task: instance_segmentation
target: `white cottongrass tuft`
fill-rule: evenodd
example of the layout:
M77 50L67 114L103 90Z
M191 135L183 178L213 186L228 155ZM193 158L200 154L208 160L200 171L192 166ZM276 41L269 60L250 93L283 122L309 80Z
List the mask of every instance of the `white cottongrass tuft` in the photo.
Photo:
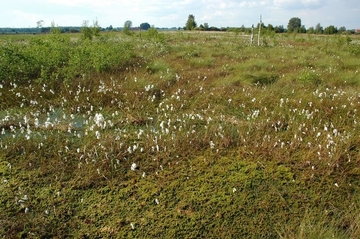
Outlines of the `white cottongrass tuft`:
M137 168L137 164L136 163L132 163L131 168L132 171L135 171Z
M210 149L214 149L215 147L215 143L212 142L214 141L210 141Z
M94 117L94 121L97 126L102 128L106 127L105 126L104 122L105 120L102 114L100 113L96 113Z

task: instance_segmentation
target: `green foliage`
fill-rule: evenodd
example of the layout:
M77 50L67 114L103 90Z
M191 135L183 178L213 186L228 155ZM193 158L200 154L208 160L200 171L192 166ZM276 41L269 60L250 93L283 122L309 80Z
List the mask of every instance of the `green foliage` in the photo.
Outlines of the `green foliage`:
M132 26L132 22L130 20L126 20L128 21L125 21L123 29L123 33L127 35L131 35L131 31L130 31Z
M247 78L251 79L251 83L260 86L269 85L275 83L278 79L279 78L278 75L270 73L257 73L249 75L248 74Z
M329 26L324 29L324 34L334 34L338 33L338 31L337 27L336 27L332 25Z
M290 19L287 26L287 31L290 32L299 32L300 29L302 25L301 24L301 19L297 17L294 17Z
M154 40L152 41L158 42L165 43L165 39L166 39L164 34L158 32L157 29L153 27L146 31L145 36L149 39Z
M165 73L169 71L169 65L162 61L154 61L156 62L152 62L146 66L147 71L151 74L160 73Z
M150 24L146 22L147 23L141 23L140 25L140 29L143 30L147 30L151 28Z
M356 56L359 56L360 54L360 45L358 44L348 44L349 50L350 53Z
M318 74L316 74L314 70L306 69L302 71L298 77L297 80L304 83L312 83L316 85L320 84L321 83L321 79Z
M101 27L100 26L98 22L98 20L96 20L93 22L92 31L92 35L97 37L100 36Z
M87 39L80 41L72 42L69 36L56 34L46 39L41 37L30 40L26 45L15 41L10 41L0 48L0 53L2 57L0 64L0 75L3 80L10 81L14 80L19 83L29 80L38 80L44 82L51 80L57 81L70 80L77 76L94 72L98 72L116 70L131 59L133 55L131 43L126 42L118 43L112 40L105 40L104 37L102 42L94 42Z
M89 39L87 40L92 40L93 36L93 32L91 28L89 27L88 23L89 22L85 20L83 23L82 27L81 28L81 38L84 40Z
M125 21L124 25L124 29L126 29L130 30L132 26L132 21L128 20L126 21Z
M195 16L191 14L188 17L188 19L185 25L185 30L192 30L196 28L197 24L195 20Z
M323 32L323 27L319 24L321 23L318 23L315 28L314 33L317 34L322 34Z
M147 36L150 38L156 38L159 34L157 30L155 29L157 28L150 28L147 32Z
M81 30L82 35L81 38L83 40L91 40L94 38L92 37L96 37L100 36L101 27L100 26L97 20L94 21L92 26L89 26L87 19L83 23Z
M55 34L60 34L61 33L61 29L58 27L56 25L54 21L52 21L51 24L50 33Z

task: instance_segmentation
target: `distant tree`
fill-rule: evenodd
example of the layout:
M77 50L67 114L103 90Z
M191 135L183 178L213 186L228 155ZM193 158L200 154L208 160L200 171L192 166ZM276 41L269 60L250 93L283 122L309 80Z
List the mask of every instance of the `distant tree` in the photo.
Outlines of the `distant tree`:
M128 21L125 21L123 31L125 34L130 34L131 33L130 30L132 26L132 22L130 20L126 20Z
M188 17L188 19L186 23L185 28L187 30L194 30L192 29L196 28L197 25L195 20L195 16L191 14Z
M131 29L132 25L132 21L128 20L126 22L125 20L124 27L125 28L129 30Z
M43 33L43 29L44 21L43 20L39 20L38 22L37 20L37 27L41 33L42 31Z
M275 26L274 29L276 33L284 33L285 31L285 29L283 25L279 25L281 26Z
M267 28L269 32L270 31L274 31L275 30L272 24L268 24Z
M327 27L324 29L324 34L335 34L339 31L338 30L335 26L331 25Z
M89 23L89 21L88 20L84 20L81 28L81 33L82 33L81 37L83 40L87 39L92 40L94 36L99 36L100 34L101 28L97 20L97 19L93 21L93 24L90 28Z
M211 31L220 31L220 29L214 26L212 26L208 29Z
M241 33L242 32L245 32L246 30L245 26L243 24L240 28Z
M52 21L51 24L50 33L55 34L60 34L61 33L61 29L60 28L56 26L55 21Z
M315 34L322 34L323 32L323 27L319 24L321 23L318 23L315 28Z
M44 23L44 21L43 20L39 20L38 22L37 20L37 28L39 28L39 29L43 27Z
M92 40L93 37L91 28L89 26L88 20L84 20L81 28L81 33L82 33L81 37L83 40L87 39Z
M290 19L288 24L287 27L288 32L298 32L301 26L301 19L297 17L294 17Z
M147 29L151 28L150 24L146 22L147 23L141 23L140 25L140 29L143 30L149 30Z
M307 33L310 34L314 34L315 32L315 31L314 27L311 27L307 29Z
M101 28L99 24L97 19L93 21L92 32L93 36L99 36L100 34Z
M306 29L305 25L303 25L299 28L298 29L298 33L306 33Z
M208 23L204 23L204 25L203 25L205 30L208 30L209 28L209 24Z
M105 29L111 31L113 30L113 26L111 24L110 26Z
M338 29L338 33L341 33L339 34L346 32L346 27L343 26Z

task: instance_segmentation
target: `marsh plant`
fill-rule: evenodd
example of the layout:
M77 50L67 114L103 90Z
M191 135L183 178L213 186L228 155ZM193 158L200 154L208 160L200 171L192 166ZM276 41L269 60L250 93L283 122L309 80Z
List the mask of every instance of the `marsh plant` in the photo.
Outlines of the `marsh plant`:
M150 31L147 38L137 33L102 35L89 39L82 39L81 35L23 36L2 36L0 52L0 149L0 235L7 237L51 237L218 238L313 238L317 237L354 238L360 237L359 224L360 189L357 182L360 174L359 161L360 100L359 85L360 78L358 56L352 49L360 48L358 36L314 37L308 38L300 34L290 37L279 35L269 37L277 42L257 47L249 45L249 36L232 33L155 33ZM340 37L349 43L337 48Z

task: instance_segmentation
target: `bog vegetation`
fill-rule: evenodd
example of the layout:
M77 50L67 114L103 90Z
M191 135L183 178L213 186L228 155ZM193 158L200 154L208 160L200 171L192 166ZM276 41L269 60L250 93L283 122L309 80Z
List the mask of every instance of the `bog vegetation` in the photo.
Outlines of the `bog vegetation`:
M324 36L293 34L266 34L262 36L260 47L249 45L250 37L234 33L211 33L185 32L161 33L151 28L148 32L124 34L118 33L101 34L90 39L79 35L54 34L39 36L1 36L0 41L0 234L5 237L49 238L54 237L98 238L103 237L164 238L360 238L360 137L360 71L360 40L358 36Z

